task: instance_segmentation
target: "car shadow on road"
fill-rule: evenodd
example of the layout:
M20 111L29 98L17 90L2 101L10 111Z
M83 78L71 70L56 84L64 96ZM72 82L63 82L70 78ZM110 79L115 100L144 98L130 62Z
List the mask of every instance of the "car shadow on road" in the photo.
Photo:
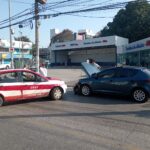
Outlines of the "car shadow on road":
M85 96L79 95L75 95L73 91L68 91L64 98L64 101L68 101L82 103L96 104L103 105L110 105L117 104L115 105L120 104L118 105L123 104L140 104L132 100L132 98L128 96L121 96L109 94L95 94L87 97Z
M5 102L4 107L16 105L19 105L29 103L38 103L36 102L40 103L41 101L41 103L45 101L45 102L48 101L55 101L51 99L46 97L47 98L43 98L31 99L22 100L9 102Z
M23 118L21 119L26 118L47 118L56 117L54 118L61 117L96 117L98 120L98 118L112 120L118 121L122 121L128 123L133 123L133 121L131 120L124 120L117 118L112 118L112 116L133 116L133 115L137 117L140 117L150 119L150 110L139 110L137 111L108 111L102 112L104 111L100 112L66 112L56 113L52 112L54 113L50 113L42 114L43 113L37 114L38 113L34 114L26 114L10 115L2 115L0 116L0 120L7 119L18 119ZM139 125L144 125L149 127L150 126L149 122L148 124L144 122L134 122Z

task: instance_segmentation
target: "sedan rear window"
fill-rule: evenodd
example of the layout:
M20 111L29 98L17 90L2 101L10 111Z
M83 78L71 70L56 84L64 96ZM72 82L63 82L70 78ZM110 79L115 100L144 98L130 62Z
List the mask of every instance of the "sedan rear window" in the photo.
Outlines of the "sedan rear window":
M138 70L133 69L121 68L123 69L118 69L116 72L116 77L124 78L131 77L135 76L137 74Z
M148 69L143 69L143 73L144 71L149 77L150 75L150 70Z

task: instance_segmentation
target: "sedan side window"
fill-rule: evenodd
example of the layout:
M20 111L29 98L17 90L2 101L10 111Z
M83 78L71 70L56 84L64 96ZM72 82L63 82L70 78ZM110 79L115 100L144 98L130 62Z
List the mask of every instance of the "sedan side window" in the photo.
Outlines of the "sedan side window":
M0 83L8 83L19 82L19 78L17 72L8 72L10 73L6 73L0 74Z
M128 70L126 69L118 69L116 72L116 73L115 77L120 78L124 78L128 77Z
M106 71L105 71L101 73L98 74L98 78L110 78L114 77L115 73L115 70L108 70Z
M135 74L136 76L137 70L129 69L121 69L117 71L116 76L117 77L122 78L133 77Z

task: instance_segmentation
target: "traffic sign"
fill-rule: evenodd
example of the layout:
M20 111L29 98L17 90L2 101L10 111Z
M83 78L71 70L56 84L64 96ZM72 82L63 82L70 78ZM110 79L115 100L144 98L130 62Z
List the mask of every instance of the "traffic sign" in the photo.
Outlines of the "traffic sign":
M14 48L9 48L9 52L14 52Z

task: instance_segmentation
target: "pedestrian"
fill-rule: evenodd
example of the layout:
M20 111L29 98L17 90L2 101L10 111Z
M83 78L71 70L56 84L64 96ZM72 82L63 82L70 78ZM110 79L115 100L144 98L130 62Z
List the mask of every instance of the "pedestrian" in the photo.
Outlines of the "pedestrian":
M29 69L28 65L26 63L24 66L24 69Z
M47 77L47 70L44 64L40 64L39 73L44 76Z
M99 64L98 65L94 59L89 58L87 61L88 63L96 67L97 69L101 69L101 66Z

